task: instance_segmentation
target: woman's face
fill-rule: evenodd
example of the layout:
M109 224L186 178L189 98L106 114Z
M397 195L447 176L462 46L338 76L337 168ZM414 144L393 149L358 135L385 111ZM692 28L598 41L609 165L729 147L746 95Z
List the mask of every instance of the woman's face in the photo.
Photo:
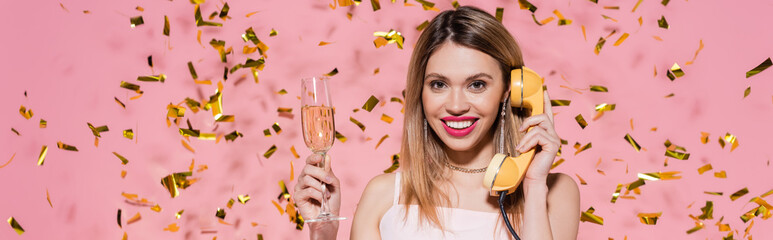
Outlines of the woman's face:
M504 84L498 62L490 56L480 51L458 45L449 41L440 46L429 58L425 72L422 95L424 113L430 126L449 149L456 151L465 151L470 150L482 143L484 139L491 140L491 128L500 111L499 106L504 99Z

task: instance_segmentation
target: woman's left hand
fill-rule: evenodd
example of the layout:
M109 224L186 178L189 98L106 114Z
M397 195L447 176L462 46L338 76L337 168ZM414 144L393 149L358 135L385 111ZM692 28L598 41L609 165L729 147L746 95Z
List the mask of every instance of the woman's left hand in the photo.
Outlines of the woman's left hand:
M553 113L552 114L551 103L547 91L544 91L544 113L526 118L519 129L520 133L525 131L530 127L534 127L524 135L516 149L521 153L525 153L539 145L541 149L535 152L535 155L524 177L523 184L526 185L534 183L541 184L546 184L547 177L554 160L558 153L561 142L554 128Z

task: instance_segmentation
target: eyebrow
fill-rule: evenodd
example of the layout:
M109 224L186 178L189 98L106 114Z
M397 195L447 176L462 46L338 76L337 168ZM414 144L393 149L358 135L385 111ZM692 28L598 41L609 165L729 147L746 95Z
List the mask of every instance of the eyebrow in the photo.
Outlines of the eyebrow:
M467 77L466 80L467 81L472 80L478 78L484 77L493 80L493 76L492 78L489 74L483 73L481 72ZM445 76L437 73L429 73L431 74L427 74L424 79L426 79L430 77L436 77L442 79L449 79Z

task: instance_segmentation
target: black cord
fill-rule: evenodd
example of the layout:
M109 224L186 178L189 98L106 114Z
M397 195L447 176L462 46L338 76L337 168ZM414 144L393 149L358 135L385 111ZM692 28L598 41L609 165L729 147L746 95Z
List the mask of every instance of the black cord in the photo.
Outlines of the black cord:
M511 234L516 240L520 240L519 236L517 235L511 225L508 217L505 211L504 205L503 203L508 192L504 191L500 191L499 194L499 198L498 200L501 212L502 215L505 222L506 226Z

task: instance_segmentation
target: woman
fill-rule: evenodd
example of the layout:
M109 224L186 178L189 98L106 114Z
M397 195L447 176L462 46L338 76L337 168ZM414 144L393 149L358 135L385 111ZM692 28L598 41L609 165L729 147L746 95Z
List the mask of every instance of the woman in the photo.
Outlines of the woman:
M523 67L521 51L512 36L493 16L474 7L461 7L456 10L445 11L436 16L419 37L410 62L405 95L406 100L400 172L375 176L365 188L353 219L351 239L511 239L499 213L497 200L482 183L485 170L500 145L500 135L503 131L503 151L511 157L537 147L537 152L517 191L507 196L505 207L516 233L523 239L576 239L579 219L579 192L576 184L568 175L548 173L560 147L560 139L554 130L552 110L546 106L545 114L528 117L518 108L511 108L508 101L510 89L510 69ZM331 193L329 202L333 212L337 214L340 206L340 183L331 171L315 167L319 157L310 157L296 185L294 199L304 217L316 216L322 195L321 184L328 184ZM339 222L310 223L311 239L335 239ZM544 97L545 106L551 105L546 91ZM535 127L526 133L529 126Z

